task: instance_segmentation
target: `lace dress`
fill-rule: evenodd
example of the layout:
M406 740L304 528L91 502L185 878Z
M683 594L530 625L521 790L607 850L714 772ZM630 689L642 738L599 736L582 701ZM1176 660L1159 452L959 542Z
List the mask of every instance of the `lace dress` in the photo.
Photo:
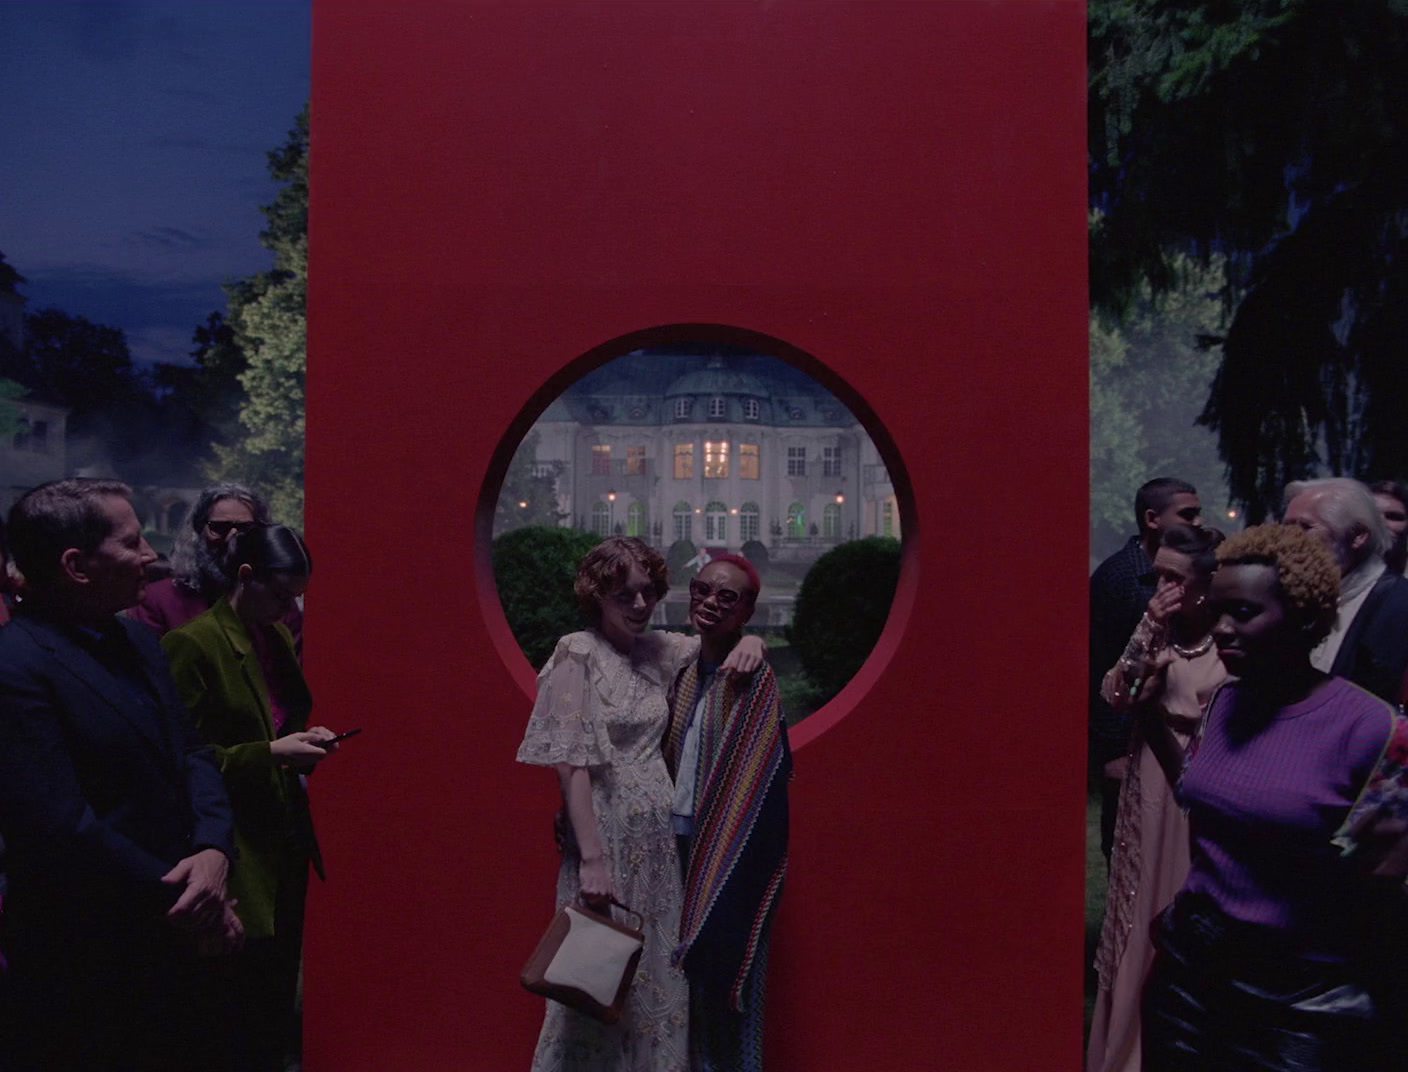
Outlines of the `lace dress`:
M536 765L564 764L590 768L593 810L618 897L644 918L644 948L621 1020L608 1026L550 1000L531 1068L545 1072L686 1072L688 1068L688 990L684 974L668 962L678 940L682 886L670 813L674 790L660 750L668 715L667 691L678 671L697 656L697 640L651 631L638 638L629 656L621 653L596 631L585 631L563 637L538 677L538 694L517 760ZM579 892L579 853L574 843L565 848L557 889L557 906L576 900Z
M1099 983L1087 1053L1086 1072L1140 1072L1140 995L1154 955L1148 928L1181 887L1189 869L1188 826L1159 763L1136 728L1130 744L1129 765L1120 793L1105 915L1095 961ZM1187 746L1215 689L1227 675L1210 642L1190 656L1177 651L1167 669L1164 688L1156 702L1180 745ZM1171 644L1167 632L1146 615L1135 631L1120 662L1105 677L1101 693L1108 703L1121 704L1128 700L1124 663L1154 657Z

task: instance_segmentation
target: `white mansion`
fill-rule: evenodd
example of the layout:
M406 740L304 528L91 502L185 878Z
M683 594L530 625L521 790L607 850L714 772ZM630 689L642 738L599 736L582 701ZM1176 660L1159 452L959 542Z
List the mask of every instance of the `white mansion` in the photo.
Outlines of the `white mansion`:
M565 524L605 534L638 535L665 551L678 539L717 551L737 551L750 539L767 545L771 560L809 562L835 543L870 535L900 536L899 512L890 477L870 436L846 406L809 376L777 358L711 346L699 353L636 351L609 362L576 382L548 407L535 424L538 472L557 472L556 492Z

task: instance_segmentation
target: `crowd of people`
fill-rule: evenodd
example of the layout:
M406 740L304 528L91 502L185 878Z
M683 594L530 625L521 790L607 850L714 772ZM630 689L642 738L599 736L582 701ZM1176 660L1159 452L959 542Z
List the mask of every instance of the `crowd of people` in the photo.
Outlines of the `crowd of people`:
M227 483L205 490L177 544L171 577L151 583L157 563L124 483L78 477L38 486L14 503L6 530L13 604L0 631L0 825L3 901L0 905L0 1071L81 1070L85 1072L281 1072L300 1052L298 985L304 900L310 867L320 865L308 807L307 776L339 748L331 729L309 724L311 703L297 648L301 598L311 574L311 555L297 531L271 523L265 506L250 489Z
M1107 900L1095 962L1098 987L1086 1058L1086 1072L1170 1072L1255 1069L1271 1072L1367 1072L1403 1063L1408 990L1402 967L1408 933L1407 848L1396 809L1355 808L1372 783L1380 800L1403 800L1401 778L1408 738L1399 710L1408 688L1408 579L1404 577L1408 490L1393 481L1368 486L1344 477L1294 482L1286 487L1281 522L1255 526L1227 537L1203 524L1197 491L1188 482L1162 477L1144 484L1135 496L1136 534L1091 575L1090 696L1092 769L1100 784L1102 846L1108 865Z
M0 1040L0 1072L275 1072L297 1061L300 1048L299 986L304 906L310 870L322 871L309 803L309 776L340 747L332 729L311 724L312 699L301 669L302 599L312 572L312 557L299 532L272 522L263 501L241 484L217 484L200 495L163 576L124 483L76 477L43 485L20 497L9 514L10 591L0 635ZM588 629L562 638L542 673L519 760L555 769L561 795L558 898L609 912L624 905L644 922L645 945L621 1021L609 1025L550 1001L532 1066L539 1069L744 1072L762 1067L764 992L770 929L787 864L787 788L793 766L775 680L760 638L743 636L762 585L756 568L740 555L716 556L689 581L691 637L648 628L668 582L662 556L639 539L614 537L595 547L582 561L575 587Z

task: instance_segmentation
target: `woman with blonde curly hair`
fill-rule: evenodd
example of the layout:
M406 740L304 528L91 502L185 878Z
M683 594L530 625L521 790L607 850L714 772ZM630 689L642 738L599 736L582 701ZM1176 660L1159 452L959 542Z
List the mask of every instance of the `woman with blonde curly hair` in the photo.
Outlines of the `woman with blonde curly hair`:
M1146 1072L1258 1069L1273 1072L1363 1072L1384 1067L1385 1032L1395 1016L1385 1008L1386 980L1375 948L1381 944L1385 892L1331 842L1387 744L1396 718L1390 706L1348 682L1317 671L1308 656L1335 622L1339 571L1330 553L1313 537L1295 527L1266 524L1232 536L1220 546L1209 598L1218 653L1233 679L1215 694L1177 782L1176 796L1190 818L1190 874L1173 903L1155 922L1156 959L1143 994L1143 1066Z

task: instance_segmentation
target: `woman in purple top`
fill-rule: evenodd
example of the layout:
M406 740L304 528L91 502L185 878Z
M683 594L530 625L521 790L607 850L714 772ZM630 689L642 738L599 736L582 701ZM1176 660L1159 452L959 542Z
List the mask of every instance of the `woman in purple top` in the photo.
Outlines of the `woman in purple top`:
M1395 721L1392 708L1350 683L1315 671L1308 657L1336 620L1339 569L1316 538L1290 526L1264 525L1234 535L1221 545L1210 595L1218 654L1234 679L1215 695L1200 733L1191 745L1175 795L1190 817L1190 875L1172 905L1154 924L1157 956L1143 995L1143 1072L1250 1069L1291 1072L1361 1072L1388 1067L1383 1061L1390 1015L1377 953L1386 912L1400 909L1385 896L1402 897L1359 870L1330 842L1387 744Z

